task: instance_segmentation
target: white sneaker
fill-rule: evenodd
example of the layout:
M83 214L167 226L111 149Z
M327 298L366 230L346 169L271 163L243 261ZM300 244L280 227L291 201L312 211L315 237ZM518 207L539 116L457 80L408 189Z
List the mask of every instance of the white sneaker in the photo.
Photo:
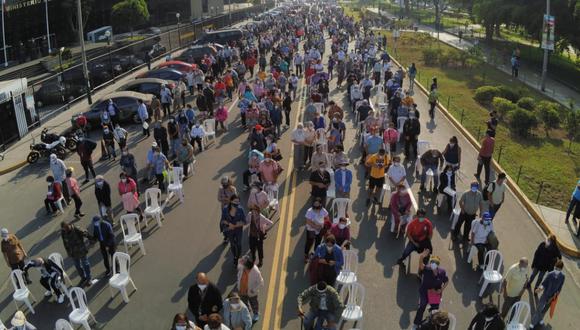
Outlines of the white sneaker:
M61 294L58 298L57 300L58 304L62 304L64 301L64 294Z
M47 290L44 294L45 297L50 297L52 295L52 291L51 290Z

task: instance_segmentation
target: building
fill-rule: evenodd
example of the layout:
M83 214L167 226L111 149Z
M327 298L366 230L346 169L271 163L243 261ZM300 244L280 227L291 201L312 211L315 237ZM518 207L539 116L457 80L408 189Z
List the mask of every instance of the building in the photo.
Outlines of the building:
M213 16L224 11L224 1L229 1L227 0L190 0L191 14L191 19L193 20L209 16Z
M23 136L28 133L30 127L38 123L38 117L35 110L34 99L27 86L27 78L17 79L5 81L0 81L0 145L5 145L19 139Z

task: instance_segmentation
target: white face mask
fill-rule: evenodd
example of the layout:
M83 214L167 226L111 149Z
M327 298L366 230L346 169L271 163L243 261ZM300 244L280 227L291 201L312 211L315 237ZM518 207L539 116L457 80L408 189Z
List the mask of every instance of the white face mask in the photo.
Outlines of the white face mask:
M339 224L338 226L339 230L340 228L341 230L346 228L346 224Z
M241 306L240 303L232 303L231 306L233 310L237 310L240 309Z
M485 318L486 322L489 322L493 320L495 318L493 317L487 317Z
M562 274L562 270L556 269L554 269L554 273L557 275L558 275Z
M452 173L452 172L453 171L449 170L445 172L449 175L453 174Z
M199 289L203 291L204 290L207 288L207 285L198 284Z
M430 265L432 270L437 270L438 268L438 264L434 262L433 261Z
M128 182L127 181L127 180L128 179L124 178L120 180L124 183Z
M2 238L4 242L5 241L8 241L9 237L7 236Z
M175 328L175 330L185 330L187 329L185 325L176 325Z

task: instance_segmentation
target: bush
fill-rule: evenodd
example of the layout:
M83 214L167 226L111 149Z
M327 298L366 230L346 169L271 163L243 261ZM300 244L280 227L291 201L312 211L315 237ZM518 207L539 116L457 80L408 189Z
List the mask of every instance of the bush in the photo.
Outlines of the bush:
M535 106L536 101L533 98L529 97L523 97L517 101L517 106L524 109L531 111L534 111L536 104Z
M500 118L503 118L511 112L517 109L517 106L509 100L501 97L494 97L492 103L493 107L497 112Z
M442 51L439 55L438 61L440 66L443 67L448 67L451 62L452 62L452 58L453 56L451 52L446 51Z
M498 86L499 91L499 95L503 98L507 99L514 103L518 102L518 100L522 97L521 92L522 91L512 89L512 88L503 85L499 85L501 86Z
M430 65L432 66L437 64L439 60L440 51L438 49L432 48L426 48L422 50L423 61L425 65Z
M580 113L575 111L571 111L566 119L566 129L568 134L568 138L573 141L578 139L579 136L580 138Z
M540 117L543 123L544 123L544 127L546 131L547 134L550 129L555 129L559 127L560 122L560 118L558 112L554 109L548 109L540 113Z
M485 105L490 105L494 97L498 96L499 94L499 90L497 87L493 86L484 86L477 88L475 91L474 99L479 103Z
M517 135L524 137L528 135L531 129L538 127L538 121L536 115L531 111L520 108L517 108L509 114L509 125Z

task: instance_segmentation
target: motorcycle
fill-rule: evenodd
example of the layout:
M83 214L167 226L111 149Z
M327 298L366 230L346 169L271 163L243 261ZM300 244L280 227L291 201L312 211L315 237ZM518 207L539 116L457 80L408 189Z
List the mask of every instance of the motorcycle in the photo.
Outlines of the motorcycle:
M65 146L68 150L72 152L76 151L77 144L78 142L78 138L77 133L73 132L71 132L64 136L66 138L66 142ZM60 135L53 133L49 133L47 128L43 128L43 129L40 136L43 143L48 144L54 143L56 141L61 137Z
M30 152L27 158L27 162L30 164L36 163L41 156L48 158L52 153L56 154L59 159L64 159L66 155L66 148L65 150L66 142L66 137L59 137L59 139L49 144L43 142L37 143L34 142L34 138L30 146Z

